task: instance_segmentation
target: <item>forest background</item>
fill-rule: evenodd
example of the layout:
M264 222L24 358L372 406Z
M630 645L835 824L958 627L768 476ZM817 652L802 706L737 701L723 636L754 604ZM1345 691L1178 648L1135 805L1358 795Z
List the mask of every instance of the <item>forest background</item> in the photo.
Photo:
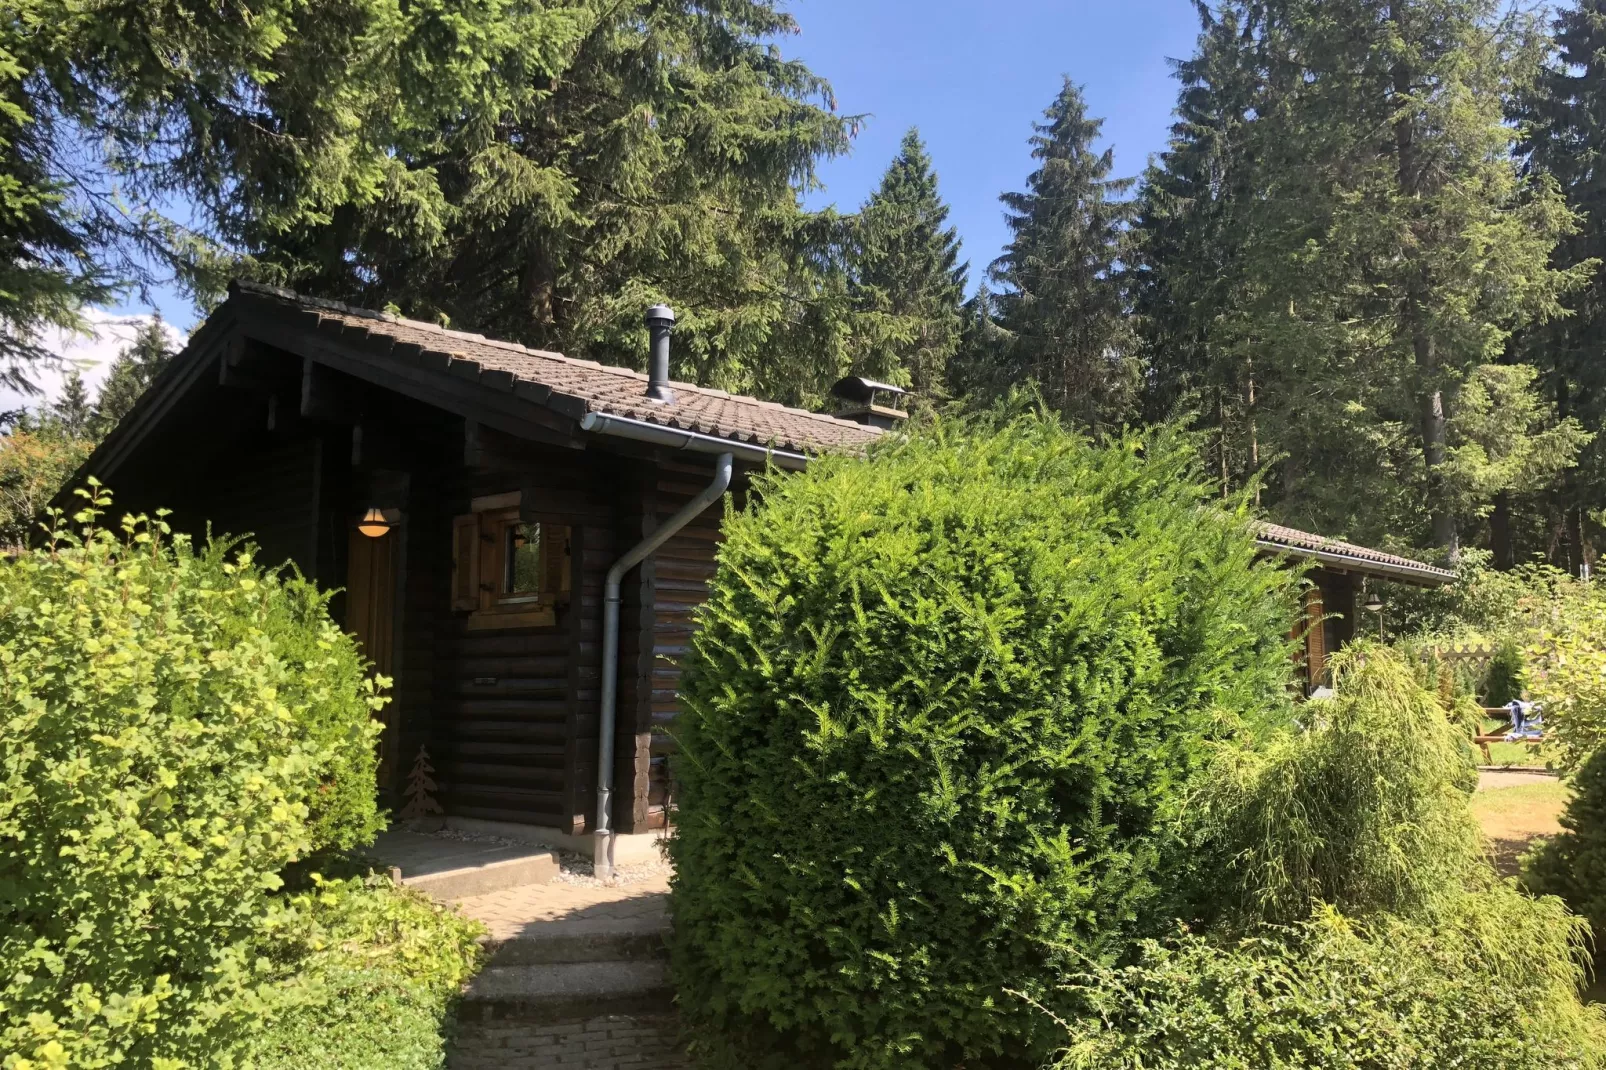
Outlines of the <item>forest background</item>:
M847 155L866 125L801 58L792 15L772 3L429 3L85 4L72 0L8 0L0 19L0 369L16 393L50 372L57 339L113 303L179 297L204 311L232 277L248 277L617 364L642 363L641 308L665 300L678 311L677 377L818 408L831 381L849 371L911 387L925 408L987 404L1023 384L1091 435L1181 414L1197 426L1223 495L1264 476L1261 505L1274 520L1451 560L1472 546L1503 567L1540 556L1576 574L1591 566L1606 527L1606 376L1598 353L1603 322L1599 155L1606 144L1606 3L1520 9L1477 0L1309 0L1176 6L1197 38L1173 65L1174 126L1146 168L1116 157L1073 69L1030 130L1031 170L1002 193L1002 255L983 261L961 247L930 152L912 128L868 197L852 211L823 203L819 175ZM63 389L12 414L0 458L0 506L18 518L71 469L177 344L171 329L146 323L96 394L68 375ZM944 22L905 14L906 40L886 40L898 18L871 12L864 40L906 52ZM952 75L984 100L998 34L977 32L977 69ZM995 109L973 138L979 152L1032 118ZM1055 33L1012 33L1025 60L1053 53Z

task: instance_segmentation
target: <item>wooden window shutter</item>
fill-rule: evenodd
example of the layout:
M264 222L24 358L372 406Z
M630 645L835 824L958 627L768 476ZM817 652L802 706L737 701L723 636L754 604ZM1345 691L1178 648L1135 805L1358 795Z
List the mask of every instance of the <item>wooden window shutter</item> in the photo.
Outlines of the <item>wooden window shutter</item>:
M480 519L478 514L467 514L453 518L452 610L474 610L480 608L479 571L480 541Z

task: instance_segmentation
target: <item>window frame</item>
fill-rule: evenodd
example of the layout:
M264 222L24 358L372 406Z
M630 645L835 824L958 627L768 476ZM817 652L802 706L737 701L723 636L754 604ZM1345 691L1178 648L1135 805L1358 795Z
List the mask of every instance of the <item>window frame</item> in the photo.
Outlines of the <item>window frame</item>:
M454 519L453 610L468 610L469 628L556 627L558 610L566 608L571 600L573 561L573 527L556 517L523 514L519 492L475 498L473 512ZM540 587L534 594L508 591L511 541L518 526L538 524L541 530ZM473 534L468 563L463 561L465 542Z

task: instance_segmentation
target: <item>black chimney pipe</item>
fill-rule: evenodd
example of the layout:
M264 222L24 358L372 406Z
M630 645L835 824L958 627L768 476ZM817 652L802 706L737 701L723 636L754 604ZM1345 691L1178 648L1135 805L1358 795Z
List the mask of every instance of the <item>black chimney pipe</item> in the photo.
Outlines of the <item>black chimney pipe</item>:
M675 319L672 309L666 305L655 305L648 309L644 320L650 332L650 355L648 397L657 402L671 404L674 400L674 395L669 386L670 335Z

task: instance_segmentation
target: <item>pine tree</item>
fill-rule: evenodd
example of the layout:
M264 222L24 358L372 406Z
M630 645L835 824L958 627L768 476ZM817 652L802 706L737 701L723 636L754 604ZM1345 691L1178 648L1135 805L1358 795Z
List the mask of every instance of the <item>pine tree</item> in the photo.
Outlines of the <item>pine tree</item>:
M141 325L128 345L122 348L111 366L97 398L92 419L89 426L97 438L109 433L128 412L171 358L166 329L160 317L155 317Z
M1253 13L1225 3L1218 10L1199 2L1201 29L1195 56L1173 63L1180 90L1168 147L1147 170L1139 196L1132 257L1133 303L1147 371L1143 406L1146 419L1158 421L1189 410L1210 435L1210 468L1225 495L1255 474L1261 465L1253 358L1233 337L1233 316L1245 306L1244 277L1239 262L1254 220L1253 171L1245 159L1246 128L1257 105L1267 101Z
M1555 53L1532 93L1520 98L1513 109L1524 130L1523 155L1532 172L1554 179L1570 207L1584 219L1581 227L1558 244L1551 262L1564 270L1606 260L1606 79L1606 1L1578 0L1576 5L1559 9L1554 22ZM1523 334L1518 353L1542 369L1545 389L1561 417L1573 416L1596 432L1606 425L1606 366L1598 359L1606 340L1606 275L1598 266L1587 284L1568 297L1570 315ZM1547 496L1553 521L1535 535L1565 548L1561 563L1574 573L1583 564L1600 532L1600 523L1592 518L1606 503L1606 437L1598 435L1584 451L1578 468ZM1498 531L1510 526L1511 501L1504 499L1492 519ZM1510 562L1519 556L1509 540L1498 556Z
M858 318L854 340L856 372L912 388L918 395L935 401L945 395L948 364L959 347L967 265L959 263L960 245L956 230L946 225L948 209L938 194L936 174L916 128L908 130L880 185L861 208L854 222L849 291Z
M1030 141L1039 167L1028 178L1026 191L1002 195L1013 238L988 273L1001 288L996 297L999 324L1010 338L1004 355L1006 378L1034 380L1047 403L1088 429L1118 425L1131 416L1139 379L1119 273L1135 205L1122 197L1133 186L1132 179L1111 179L1113 150L1094 151L1103 120L1088 117L1080 90L1068 78Z
M1514 468L1493 464L1471 479L1456 446L1477 440L1483 418L1473 410L1457 425L1457 400L1463 386L1506 359L1514 331L1561 312L1560 298L1581 274L1548 265L1550 251L1575 223L1562 201L1542 182L1519 173L1503 103L1522 90L1538 66L1532 22L1524 15L1500 16L1488 0L1283 0L1218 4L1216 31L1235 21L1234 43L1215 35L1207 21L1202 54L1212 48L1235 58L1207 80L1228 108L1208 110L1229 134L1224 172L1189 172L1197 157L1168 158L1161 165L1182 187L1212 189L1222 285L1212 288L1205 256L1180 241L1146 243L1144 267L1168 283L1183 278L1182 297L1161 312L1192 310L1181 323L1203 340L1203 357L1186 359L1193 382L1157 363L1156 378L1198 386L1201 367L1226 401L1242 405L1239 432L1264 459L1277 459L1267 491L1272 514L1296 525L1360 538L1437 544L1453 554L1467 523L1482 520ZM1234 421L1230 406L1215 418L1221 429Z
M77 440L89 438L94 415L94 411L80 373L75 370L69 372L65 378L60 396L46 408L45 422L51 424L66 438Z

